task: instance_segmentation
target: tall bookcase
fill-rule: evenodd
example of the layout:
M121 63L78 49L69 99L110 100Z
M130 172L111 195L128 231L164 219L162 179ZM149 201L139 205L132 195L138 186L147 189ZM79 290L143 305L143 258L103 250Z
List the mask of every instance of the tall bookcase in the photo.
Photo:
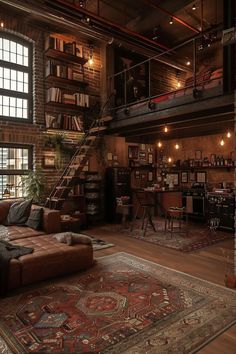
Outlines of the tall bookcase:
M51 129L58 129L82 132L84 130L83 126L85 113L89 108L89 96L86 92L86 88L88 84L84 79L84 66L88 60L83 57L83 47L79 44L68 37L68 39L64 36L59 36L55 34L50 34L45 40L45 83L46 91L45 95L46 99L45 108L45 120L46 128Z

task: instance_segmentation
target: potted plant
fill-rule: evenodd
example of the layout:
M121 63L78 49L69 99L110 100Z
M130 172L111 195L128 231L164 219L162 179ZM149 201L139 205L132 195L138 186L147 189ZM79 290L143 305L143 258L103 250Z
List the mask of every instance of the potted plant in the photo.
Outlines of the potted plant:
M21 181L23 190L23 194L28 198L32 198L34 203L38 204L42 203L44 190L45 188L45 179L43 175L40 170L36 170L34 171L30 171L28 174L21 177Z

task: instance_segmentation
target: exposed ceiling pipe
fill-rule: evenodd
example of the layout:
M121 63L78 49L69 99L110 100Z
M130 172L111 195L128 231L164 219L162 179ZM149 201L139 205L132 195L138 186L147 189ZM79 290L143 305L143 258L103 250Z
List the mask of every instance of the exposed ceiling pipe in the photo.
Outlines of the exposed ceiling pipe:
M140 34L118 24L110 21L100 16L98 16L94 13L77 6L67 2L68 1L62 0L58 0L54 1L50 0L45 1L45 5L46 4L48 3L54 7L60 4L63 5L65 11L65 5L67 9L69 8L75 10L79 13L88 17L92 19L90 20L95 20L104 25L109 26L114 29L122 32L134 37L147 43L149 43L153 46L161 48L162 50L166 50L170 49L161 43L152 40Z
M159 10L167 14L171 17L177 22L178 22L182 25L194 32L199 34L202 31L200 31L196 28L189 24L185 21L176 16L167 10L154 3L150 0L142 0L154 8Z

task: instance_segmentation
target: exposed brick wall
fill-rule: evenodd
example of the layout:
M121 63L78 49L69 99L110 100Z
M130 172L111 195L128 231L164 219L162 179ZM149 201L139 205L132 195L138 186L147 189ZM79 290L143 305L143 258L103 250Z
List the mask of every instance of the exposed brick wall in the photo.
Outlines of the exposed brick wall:
M186 75L186 73L182 71L178 71L178 70L163 63L161 63L157 61L152 60L151 63L151 96L162 94L179 89L182 87L184 87ZM181 84L181 87L177 86L178 80Z
M0 138L0 142L5 143L15 143L32 145L34 149L34 166L42 169L47 180L46 184L49 191L54 184L61 171L54 169L46 169L43 165L43 155L55 152L45 147L46 134L45 133L45 93L44 70L45 63L44 52L44 41L48 32L45 31L48 26L43 27L36 23L32 24L25 15L21 15L9 16L3 10L4 21L5 27L3 31L14 34L31 42L33 46L33 110L32 114L33 124L29 123L13 122L5 121L0 121L0 127L1 131ZM85 79L89 84L87 91L90 96L90 104L92 105L100 101L100 76L101 66L100 49L98 44L94 44L93 54L94 64L90 67L87 63L84 67ZM76 39L83 47L84 55L87 59L89 56L89 47L88 40L78 35ZM62 159L62 163L61 170L68 163L69 154L63 154ZM64 31L63 33L70 36L70 34Z

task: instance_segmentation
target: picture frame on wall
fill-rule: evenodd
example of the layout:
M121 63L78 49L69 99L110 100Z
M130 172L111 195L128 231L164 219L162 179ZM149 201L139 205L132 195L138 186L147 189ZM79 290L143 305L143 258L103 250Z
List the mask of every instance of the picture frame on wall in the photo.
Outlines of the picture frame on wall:
M128 145L128 158L131 159L138 159L139 148L138 146L134 146L130 145L129 147Z
M196 174L196 182L201 183L206 183L206 178L207 176L206 171L197 171Z
M196 150L195 153L195 159L198 160L202 160L202 151L200 150Z
M55 155L44 155L43 158L43 167L46 168L53 168L53 170L56 166L56 162Z
M148 181L151 182L153 181L153 173L154 172L150 171L148 173Z
M186 171L182 171L181 174L181 183L188 183L188 172Z
M153 154L152 153L148 153L148 162L149 164L153 164Z
M140 151L139 152L139 158L143 160L146 160L146 152Z

